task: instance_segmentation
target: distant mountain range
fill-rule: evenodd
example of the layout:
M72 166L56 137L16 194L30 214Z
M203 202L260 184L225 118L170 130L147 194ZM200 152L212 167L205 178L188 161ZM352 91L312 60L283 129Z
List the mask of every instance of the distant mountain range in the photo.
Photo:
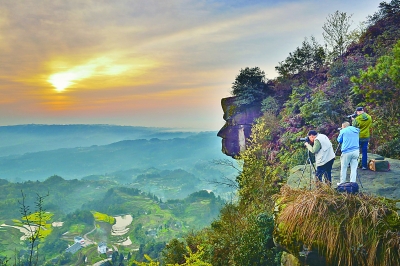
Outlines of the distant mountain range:
M53 175L58 175L65 179L79 179L89 176L108 179L122 184L136 182L135 178L141 174L148 173L149 168L157 169L157 171L183 169L187 174L187 178L199 180L217 180L223 177L235 174L234 169L230 169L220 165L213 165L212 160L231 159L221 152L221 139L216 136L216 132L168 132L164 129L128 127L101 125L24 125L21 126L0 127L0 137L2 141L0 149L4 155L0 157L0 178L15 182L43 180ZM101 144L120 139L119 141L108 144ZM19 150L13 152L12 146ZM3 151L7 148L11 151Z
M104 145L124 140L147 139L157 138L162 139L180 138L190 136L196 134L196 132L186 132L174 131L168 128L154 128L127 126L107 125L88 125L84 124L58 125L26 124L27 125L4 126L0 126L0 156L14 155L19 154L64 148L86 147L94 145Z

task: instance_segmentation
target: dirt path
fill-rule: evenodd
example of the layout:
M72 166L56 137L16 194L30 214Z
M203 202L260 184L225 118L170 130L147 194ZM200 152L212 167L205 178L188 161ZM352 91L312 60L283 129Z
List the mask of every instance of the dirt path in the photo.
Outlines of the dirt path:
M96 230L96 224L94 221L94 228L89 232L85 234L84 234L83 238L85 239L85 245L95 244L97 243L93 241L88 238L87 235L91 233Z

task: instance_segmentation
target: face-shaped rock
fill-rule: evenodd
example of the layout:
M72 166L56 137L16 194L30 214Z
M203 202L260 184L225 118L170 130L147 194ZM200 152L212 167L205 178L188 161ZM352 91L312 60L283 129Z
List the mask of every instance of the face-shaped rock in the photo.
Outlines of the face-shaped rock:
M252 125L255 119L261 116L260 105L252 105L240 106L235 103L236 97L229 97L221 99L221 105L224 112L224 116L223 117L226 122L217 135L222 138L222 152L229 156L233 157L237 155L246 148L246 139L250 137Z

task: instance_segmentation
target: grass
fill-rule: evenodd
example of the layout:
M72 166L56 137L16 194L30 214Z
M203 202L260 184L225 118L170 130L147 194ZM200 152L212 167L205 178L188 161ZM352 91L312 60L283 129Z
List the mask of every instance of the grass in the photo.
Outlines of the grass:
M323 186L315 190L295 189L285 186L275 198L280 208L277 214L276 221L277 226L275 233L278 241L296 254L303 244L315 250L325 257L328 263L334 265L373 265L382 266L397 265L400 260L400 237L398 233L400 222L395 203L383 198L360 194L355 195L344 193L339 193L327 186Z
M85 225L81 224L75 224L70 226L69 231L72 234L76 234L80 235L85 229Z

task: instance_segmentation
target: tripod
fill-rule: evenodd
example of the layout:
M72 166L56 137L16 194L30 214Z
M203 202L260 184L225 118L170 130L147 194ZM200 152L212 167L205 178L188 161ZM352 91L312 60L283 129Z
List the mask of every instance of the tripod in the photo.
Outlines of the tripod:
M338 143L338 145L335 151L334 150L335 157L341 145L341 143Z
M312 161L311 160L310 155L310 151L307 150L307 157L303 168L301 177L298 180L298 188L300 185L300 183L304 176L305 171L307 167L307 165L309 166L309 170L310 174L309 181L310 190L311 190L312 178L312 167L314 170L314 174L316 171L316 169Z
M359 169L357 167L356 174L356 181L358 177L358 179L360 183L361 188L363 188L363 187L359 173ZM361 157L360 155L358 159L358 165L360 163Z

